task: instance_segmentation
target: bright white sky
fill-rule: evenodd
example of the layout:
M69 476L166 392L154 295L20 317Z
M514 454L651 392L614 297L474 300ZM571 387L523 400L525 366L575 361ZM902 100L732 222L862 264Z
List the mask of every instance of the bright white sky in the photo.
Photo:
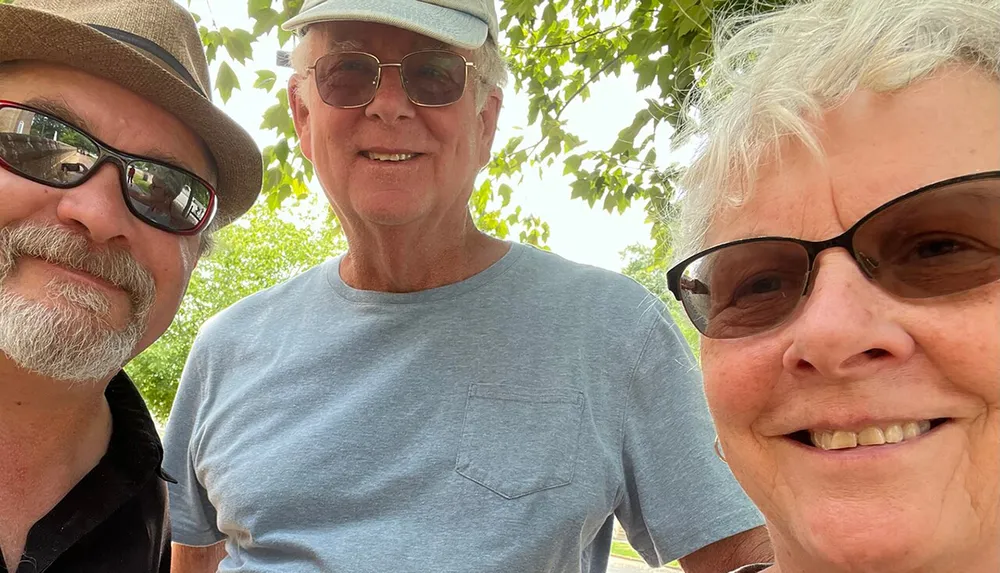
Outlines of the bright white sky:
M521 206L526 213L537 215L551 226L551 234L548 244L553 251L571 260L617 271L623 266L620 252L628 246L637 243L651 244L648 225L641 205L634 205L622 215L606 213L597 203L593 209L585 201L570 198L570 179L562 175L563 165L559 161L540 178L536 169L529 170L522 184L516 185L512 203ZM607 79L594 86L587 102L575 102L564 114L570 131L582 137L590 148L608 148L619 131L630 123L636 111L645 106L644 99L655 93L635 93L635 76L624 72L621 77ZM252 87L257 70L268 69L277 71L279 84L286 82L290 71L276 66L277 41L273 37L255 45L254 59L244 68L232 63L244 89L237 91L223 109L244 126L262 147L274 143L274 133L259 130L263 111L274 103L274 98ZM202 23L208 26L251 29L253 22L246 14L247 0L190 0L190 9L203 18ZM527 125L528 98L508 87L495 145L498 150L512 136L524 133L526 142L538 140L537 130L517 130ZM659 137L657 155L665 165L672 160L666 141L670 134L665 131ZM216 103L222 103L216 92Z

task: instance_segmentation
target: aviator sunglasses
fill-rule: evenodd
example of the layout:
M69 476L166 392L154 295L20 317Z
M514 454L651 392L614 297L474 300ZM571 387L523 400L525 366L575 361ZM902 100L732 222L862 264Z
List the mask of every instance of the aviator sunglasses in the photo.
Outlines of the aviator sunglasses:
M320 57L308 70L314 73L320 98L330 106L347 109L365 107L373 101L380 84L383 67L398 67L402 86L410 102L420 107L441 107L450 105L460 100L465 92L470 68L475 69L475 65L459 54L444 50L424 50L408 54L397 63L381 63L377 57L368 53L355 51L333 52Z
M792 316L808 292L816 258L825 249L843 248L851 255L864 275L890 294L903 299L920 299L959 293L1000 280L1000 170L967 175L934 183L899 197L873 210L840 236L823 241L809 241L785 237L762 237L733 241L704 250L676 264L667 272L668 286L699 331L708 338L731 339L749 336L778 327Z
M0 100L0 166L17 175L38 183L61 189L69 189L82 185L107 161L119 167L124 200L131 213L144 222L158 229L181 235L194 234L202 230L211 222L216 210L216 192L210 184L188 171L154 160L124 153L111 148L85 132L62 120L37 109L22 104Z

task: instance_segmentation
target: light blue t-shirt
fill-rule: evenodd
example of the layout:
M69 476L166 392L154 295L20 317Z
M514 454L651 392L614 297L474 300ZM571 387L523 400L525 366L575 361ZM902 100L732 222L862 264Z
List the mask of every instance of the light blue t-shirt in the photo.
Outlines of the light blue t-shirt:
M635 548L654 566L763 523L711 446L714 435L697 369L685 342L660 301L627 277L574 263L516 243L499 262L466 281L421 292L400 294L353 290L340 280L336 258L276 287L247 298L206 323L190 355L167 428L165 469L180 481L169 490L174 542L200 546L227 540L221 572L575 573L605 571L613 515L617 515Z

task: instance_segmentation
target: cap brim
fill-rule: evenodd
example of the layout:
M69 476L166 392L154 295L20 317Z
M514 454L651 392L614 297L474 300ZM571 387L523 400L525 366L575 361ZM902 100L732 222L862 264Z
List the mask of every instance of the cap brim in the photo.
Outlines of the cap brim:
M260 150L247 132L193 88L142 53L90 27L46 12L9 5L0 5L0 61L37 60L66 65L110 80L156 104L182 121L205 142L216 163L218 174L217 184L219 207L216 225L225 225L246 212L254 203L259 195L262 179L262 160Z
M487 23L467 13L423 2L401 2L397 0L329 0L303 12L286 22L282 27L287 31L295 31L305 26L328 21L358 21L380 23L415 32L438 40L459 48L473 50L479 48L487 41L488 29Z

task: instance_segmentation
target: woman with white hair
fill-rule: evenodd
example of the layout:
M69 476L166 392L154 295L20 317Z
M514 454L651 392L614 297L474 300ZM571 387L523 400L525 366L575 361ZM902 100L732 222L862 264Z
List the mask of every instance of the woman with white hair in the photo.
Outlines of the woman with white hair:
M683 258L668 273L669 286L703 336L701 349L706 393L719 433L718 451L767 520L777 561L743 570L789 573L865 572L994 573L1000 570L1000 3L996 0L813 0L728 26L703 90L695 101L694 131L705 142L684 181Z

